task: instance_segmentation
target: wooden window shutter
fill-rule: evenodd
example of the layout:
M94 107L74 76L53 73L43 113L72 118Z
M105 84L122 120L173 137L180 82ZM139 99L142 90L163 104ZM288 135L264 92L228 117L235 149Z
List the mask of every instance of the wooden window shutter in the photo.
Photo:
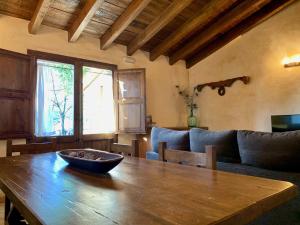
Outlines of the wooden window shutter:
M146 110L145 75L145 69L127 69L123 70L117 70L114 77L115 85L114 84L115 90L116 115L117 127L118 133L145 133L145 118Z
M0 114L0 139L15 138L27 138L31 137L32 106L33 102L31 90L30 63L30 57L22 54L0 49L0 75L1 79L0 86L0 103L1 107Z

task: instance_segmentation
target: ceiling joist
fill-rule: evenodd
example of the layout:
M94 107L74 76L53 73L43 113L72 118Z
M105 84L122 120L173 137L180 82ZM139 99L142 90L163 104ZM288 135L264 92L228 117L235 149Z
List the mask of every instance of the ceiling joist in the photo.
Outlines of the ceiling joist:
M69 31L69 41L76 41L82 32L101 39L101 49L107 49L113 42L127 46L128 55L131 55L139 49L150 51L150 60L153 61L162 55L168 56L171 65L183 58L186 62L186 67L190 68L237 37L250 30L288 5L299 0L212 0L208 1L188 0L132 0L128 1L96 0L73 1L69 0L44 0L26 1L25 5L20 0L10 0L0 5L1 14L10 15L30 21L28 29L31 34L36 33L42 24Z
M161 55L165 54L169 50L185 38L191 33L195 31L195 30L199 30L203 28L207 24L223 12L225 11L238 0L213 0L205 4L204 7L199 10L196 15L187 21L177 29L152 50L150 54L150 60L153 61Z
M134 40L130 42L127 48L127 53L130 57L132 55L148 41L164 27L170 22L184 9L189 5L191 4L193 0L176 0L171 3L169 7L168 7L153 21L148 25L144 31L138 34Z
M37 5L30 22L28 26L28 30L30 34L36 34L43 21L43 20L47 13L50 6L54 0L39 0Z
M108 48L119 36L129 25L143 10L151 1L152 0L133 0L130 4L125 10L118 18L113 24L110 28L108 28L101 38L101 49L104 50Z
M296 0L275 0L254 14L225 34L217 39L207 46L202 49L200 49L197 53L193 54L193 56L186 60L186 64L187 68L190 68L199 62L215 52L236 38L241 35L247 32L264 21L268 19L295 1Z
M257 11L272 0L246 0L240 4L220 18L213 24L203 31L198 34L182 47L180 48L174 53L169 57L169 62L171 66L181 59L185 59L189 57L198 49L203 46L210 41L216 38L217 36L226 32L251 15Z
M92 18L96 12L104 2L104 0L87 0L85 4L83 9L81 10L79 15L70 28L68 32L68 36L69 42L73 42L77 41L79 37Z

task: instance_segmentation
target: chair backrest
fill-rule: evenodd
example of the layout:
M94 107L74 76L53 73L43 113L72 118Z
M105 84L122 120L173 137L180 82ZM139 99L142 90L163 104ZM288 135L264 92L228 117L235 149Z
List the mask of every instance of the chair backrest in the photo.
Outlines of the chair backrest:
M56 151L56 138L51 138L51 139L49 142L37 143L21 144L15 145L12 144L12 140L7 140L7 146L6 155L11 157L14 152L17 152L21 154L36 154L49 152L54 151Z
M113 139L109 139L108 142L108 146L107 150L110 152L116 153L128 156L139 157L139 141L137 140L132 140L132 141L131 145L121 144L117 143L113 143Z
M205 147L205 153L191 152L181 150L167 149L167 143L165 142L160 142L159 145L159 160L168 162L172 162L176 163L189 165L194 166L203 167L215 170L216 168L216 150L214 146L209 145Z

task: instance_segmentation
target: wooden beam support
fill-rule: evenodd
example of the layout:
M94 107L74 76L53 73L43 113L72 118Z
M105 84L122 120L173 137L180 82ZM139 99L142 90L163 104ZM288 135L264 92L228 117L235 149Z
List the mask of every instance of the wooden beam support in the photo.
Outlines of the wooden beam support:
M54 0L39 0L36 8L30 22L28 26L28 32L31 34L36 34L39 28L42 23L43 20L47 13L50 6Z
M72 25L68 32L68 36L69 42L72 42L77 41L77 40L94 15L95 13L100 7L103 4L104 0L87 0L83 8L77 18Z
M181 59L185 59L191 56L193 52L206 44L215 38L220 34L222 34L226 32L235 26L240 22L254 13L272 0L245 0L238 5L233 9L220 18L219 17L218 21L197 35L190 41L174 53L169 57L169 62L171 66Z
M150 54L150 60L153 61L161 55L165 54L169 50L189 35L196 30L201 30L206 25L223 12L229 9L237 0L213 0L206 3L197 13L197 14L183 24L152 50Z
M108 28L106 32L102 35L101 40L101 49L104 50L108 48L113 42L130 24L143 10L150 2L152 0L133 0L123 13L120 15L110 28Z
M289 5L296 0L275 0L263 8L248 18L244 21L243 21L237 26L209 44L209 45L201 49L194 55L186 60L186 64L187 68L190 68L202 60L215 52L236 38L252 29L253 28L271 17Z
M194 0L174 0L154 21L147 26L145 30L137 35L135 39L131 42L127 48L127 53L130 57L132 55L156 34L164 27L170 22L184 9Z

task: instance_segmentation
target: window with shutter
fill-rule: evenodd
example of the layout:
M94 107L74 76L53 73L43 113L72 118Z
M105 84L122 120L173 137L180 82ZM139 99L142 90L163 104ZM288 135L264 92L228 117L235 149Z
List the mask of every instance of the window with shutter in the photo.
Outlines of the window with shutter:
M145 73L145 69L127 69L116 71L115 76L115 96L117 125L119 133L145 133L145 116L146 112Z
M90 140L109 137L114 133L145 133L146 104L145 75L145 69L134 69L116 70L117 66L83 59L29 50L28 55L24 55L0 49L0 63L3 67L2 73L3 83L0 87L1 103L3 107L1 114L3 118L0 122L3 125L0 130L0 138L21 138L34 136L40 138L56 135L61 143L82 140Z

